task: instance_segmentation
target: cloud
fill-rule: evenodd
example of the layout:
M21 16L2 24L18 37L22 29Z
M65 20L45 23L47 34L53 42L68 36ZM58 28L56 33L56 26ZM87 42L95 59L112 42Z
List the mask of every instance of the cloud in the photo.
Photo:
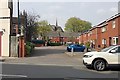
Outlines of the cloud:
M62 6L58 5L53 5L55 6L50 6L49 9L53 10L57 10L62 8Z
M120 0L19 0L22 2L118 2ZM6 0L2 0L4 1ZM13 0L15 1L17 0Z
M103 14L114 13L114 14L118 12L118 8L116 7L112 7L112 8L105 10L106 9L101 9L97 10L97 14Z
M97 14L102 14L106 12L104 9L98 9L97 12Z
M112 12L116 12L114 13L118 12L118 8L116 7L112 7L112 9L111 7L109 11Z

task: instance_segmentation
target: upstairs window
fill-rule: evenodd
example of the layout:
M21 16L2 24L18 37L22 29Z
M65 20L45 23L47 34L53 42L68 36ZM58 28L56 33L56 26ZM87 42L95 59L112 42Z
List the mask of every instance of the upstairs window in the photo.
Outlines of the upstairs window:
M112 28L115 28L116 24L115 26L115 19L112 23Z
M100 31L105 32L106 31L106 27L102 27L102 30Z
M92 35L92 31L91 30L89 34Z

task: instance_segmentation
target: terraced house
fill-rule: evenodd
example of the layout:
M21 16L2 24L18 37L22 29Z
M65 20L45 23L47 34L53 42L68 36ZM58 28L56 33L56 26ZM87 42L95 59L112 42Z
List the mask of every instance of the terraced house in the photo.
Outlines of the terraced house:
M12 0L0 0L0 56L9 56L10 54L10 29L12 25L12 19L13 7Z
M97 49L100 48L100 49L106 47L113 45L117 45L120 44L120 13L117 14L107 19L101 23L93 27L89 30L83 33L79 36L79 43L84 43L84 44L88 42L91 42L89 43L93 44L93 48Z

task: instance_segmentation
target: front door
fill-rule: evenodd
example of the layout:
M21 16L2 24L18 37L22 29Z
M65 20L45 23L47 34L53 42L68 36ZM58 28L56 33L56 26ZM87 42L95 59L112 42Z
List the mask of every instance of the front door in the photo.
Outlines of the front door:
M112 44L112 39L113 38L109 37L109 46L113 45Z

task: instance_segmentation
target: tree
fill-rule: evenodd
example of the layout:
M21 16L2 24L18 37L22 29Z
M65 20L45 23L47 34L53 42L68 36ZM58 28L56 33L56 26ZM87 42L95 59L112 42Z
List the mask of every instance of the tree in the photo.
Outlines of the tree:
M87 21L79 19L80 18L74 17L70 17L72 18L69 18L65 25L65 30L71 32L81 32L87 30L91 28L91 23Z
M48 22L44 20L43 21L37 22L36 30L38 35L39 35L39 33L43 40L47 39L46 38L46 33L50 32L51 30L50 25L48 25Z
M28 12L30 13L28 14L27 15L27 23L26 21L27 25L25 28L26 38L27 41L31 41L32 37L34 36L36 31L35 26L36 28L36 22L38 22L38 20L40 17L40 16L33 13Z

